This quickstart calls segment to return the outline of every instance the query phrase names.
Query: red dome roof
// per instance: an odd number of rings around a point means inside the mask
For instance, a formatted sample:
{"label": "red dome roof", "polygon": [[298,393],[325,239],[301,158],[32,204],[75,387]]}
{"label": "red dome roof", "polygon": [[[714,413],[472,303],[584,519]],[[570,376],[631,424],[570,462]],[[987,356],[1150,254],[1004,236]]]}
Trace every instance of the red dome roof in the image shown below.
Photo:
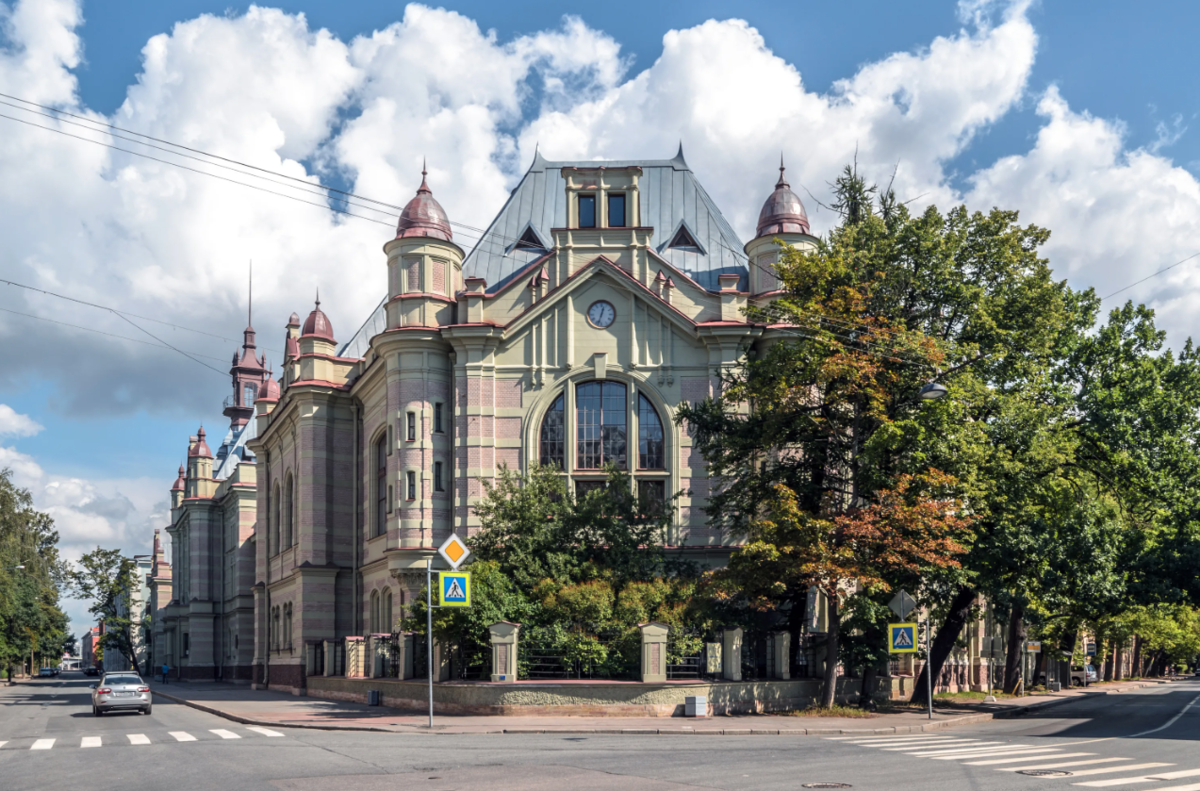
{"label": "red dome roof", "polygon": [[332,326],[327,317],[320,309],[319,294],[315,304],[315,308],[306,319],[302,328],[302,337],[307,336],[315,336],[327,340],[331,342],[335,342]]}
{"label": "red dome roof", "polygon": [[297,313],[293,312],[289,318],[287,325],[287,327],[298,326],[300,325],[299,317]]}
{"label": "red dome roof", "polygon": [[[183,465],[180,465],[178,472],[178,477],[171,487],[171,491],[182,491],[185,487],[185,469]],[[157,530],[156,531],[156,542],[158,541]]]}
{"label": "red dome roof", "polygon": [[202,426],[198,431],[197,437],[198,441],[189,451],[189,456],[193,457],[212,458],[212,453],[206,443],[205,438],[206,434]]}
{"label": "red dome roof", "polygon": [[276,401],[280,398],[280,388],[278,383],[269,372],[259,387],[256,399],[260,401],[265,399]]}
{"label": "red dome roof", "polygon": [[810,227],[805,208],[800,200],[791,189],[784,175],[784,166],[781,156],[780,175],[774,191],[768,198],[761,209],[756,232],[756,238],[786,233],[797,233],[810,234]]}
{"label": "red dome roof", "polygon": [[423,165],[422,182],[416,194],[403,209],[398,222],[396,238],[407,238],[424,237],[452,241],[452,233],[447,214],[432,194],[426,182],[427,172]]}

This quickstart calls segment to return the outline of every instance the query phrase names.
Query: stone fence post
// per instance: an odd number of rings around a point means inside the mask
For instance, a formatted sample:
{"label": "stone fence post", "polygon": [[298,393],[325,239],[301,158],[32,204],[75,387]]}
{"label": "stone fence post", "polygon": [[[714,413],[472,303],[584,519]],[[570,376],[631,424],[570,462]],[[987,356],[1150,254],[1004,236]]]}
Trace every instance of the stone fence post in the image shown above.
{"label": "stone fence post", "polygon": [[743,630],[739,628],[727,629],[723,630],[722,651],[722,676],[726,681],[742,681],[742,652]]}
{"label": "stone fence post", "polygon": [[492,650],[492,666],[491,681],[512,683],[518,680],[517,658],[520,624],[504,621],[500,621],[489,626]]}
{"label": "stone fence post", "polygon": [[641,664],[641,682],[646,683],[666,682],[666,662],[668,626],[657,621],[639,625],[642,639]]}
{"label": "stone fence post", "polygon": [[775,632],[772,644],[772,656],[774,671],[774,678],[782,680],[790,680],[790,633],[786,631]]}

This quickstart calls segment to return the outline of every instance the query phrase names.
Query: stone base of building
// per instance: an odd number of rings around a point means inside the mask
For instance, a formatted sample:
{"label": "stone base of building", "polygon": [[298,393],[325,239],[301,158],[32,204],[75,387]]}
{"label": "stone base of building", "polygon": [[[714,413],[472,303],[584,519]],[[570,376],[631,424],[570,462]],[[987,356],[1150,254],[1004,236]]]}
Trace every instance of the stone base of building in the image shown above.
{"label": "stone base of building", "polygon": [[[822,681],[814,679],[795,680],[730,682],[675,682],[653,683],[575,681],[562,682],[470,683],[438,683],[433,688],[435,713],[452,714],[519,716],[660,717],[683,716],[686,696],[707,696],[709,715],[779,712],[807,707],[819,699]],[[308,677],[306,690],[309,697],[366,703],[368,690],[379,690],[384,706],[425,711],[428,706],[428,686],[425,680],[368,679],[336,677]],[[840,678],[837,701],[843,704],[858,700],[862,684],[861,679]],[[888,698],[891,679],[880,678],[874,696]]]}

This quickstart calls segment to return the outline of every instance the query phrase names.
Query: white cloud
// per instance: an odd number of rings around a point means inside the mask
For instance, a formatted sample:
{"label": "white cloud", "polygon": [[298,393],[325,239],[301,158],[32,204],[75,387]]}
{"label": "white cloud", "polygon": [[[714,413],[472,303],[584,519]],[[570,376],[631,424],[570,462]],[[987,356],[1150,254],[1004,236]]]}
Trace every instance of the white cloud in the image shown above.
{"label": "white cloud", "polygon": [[34,436],[42,430],[43,426],[28,416],[18,413],[6,404],[0,403],[0,436],[17,437]]}

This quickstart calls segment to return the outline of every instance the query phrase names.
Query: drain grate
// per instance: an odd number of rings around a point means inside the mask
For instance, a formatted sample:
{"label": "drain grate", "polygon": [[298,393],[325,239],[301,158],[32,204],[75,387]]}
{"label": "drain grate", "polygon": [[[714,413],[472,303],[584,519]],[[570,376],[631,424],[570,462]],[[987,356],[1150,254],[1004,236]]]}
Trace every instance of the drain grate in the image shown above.
{"label": "drain grate", "polygon": [[852,788],[850,784],[834,782],[815,782],[802,784],[802,787],[806,788],[821,789],[835,789]]}
{"label": "drain grate", "polygon": [[1016,772],[1019,774],[1038,777],[1063,777],[1072,776],[1071,772],[1059,770],[1041,769],[1032,769]]}

